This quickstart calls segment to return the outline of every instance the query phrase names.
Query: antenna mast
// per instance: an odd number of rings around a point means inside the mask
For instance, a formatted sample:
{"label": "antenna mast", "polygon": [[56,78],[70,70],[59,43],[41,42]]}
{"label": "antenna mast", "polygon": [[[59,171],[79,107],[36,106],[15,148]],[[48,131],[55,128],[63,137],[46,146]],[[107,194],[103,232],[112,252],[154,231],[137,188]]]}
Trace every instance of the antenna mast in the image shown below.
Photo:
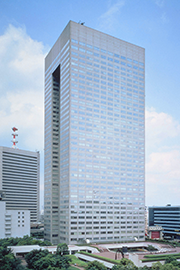
{"label": "antenna mast", "polygon": [[16,143],[18,143],[17,139],[16,141],[16,136],[17,136],[19,135],[15,132],[19,130],[15,127],[12,128],[13,132],[12,134],[13,138],[12,142],[13,142],[12,148],[16,149],[17,147]]}

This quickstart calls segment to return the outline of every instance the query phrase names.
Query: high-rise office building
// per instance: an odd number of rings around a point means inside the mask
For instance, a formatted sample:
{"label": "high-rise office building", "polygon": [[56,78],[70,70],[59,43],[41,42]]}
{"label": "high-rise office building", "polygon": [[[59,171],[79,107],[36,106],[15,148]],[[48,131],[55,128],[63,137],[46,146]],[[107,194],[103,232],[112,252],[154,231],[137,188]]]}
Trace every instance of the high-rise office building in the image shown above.
{"label": "high-rise office building", "polygon": [[144,107],[145,91],[144,87],[145,81],[145,49],[140,47],[74,22],[70,21],[50,51],[45,60],[45,197],[45,238],[53,243],[64,242],[71,244],[80,243],[88,239],[93,242],[144,240],[144,201],[145,197],[144,186],[145,182],[144,175]]}
{"label": "high-rise office building", "polygon": [[5,147],[0,146],[0,190],[4,191],[5,195],[3,199],[6,203],[6,210],[30,210],[30,219],[31,223],[38,221],[39,209],[39,187],[40,161],[40,157],[39,152],[35,152]]}

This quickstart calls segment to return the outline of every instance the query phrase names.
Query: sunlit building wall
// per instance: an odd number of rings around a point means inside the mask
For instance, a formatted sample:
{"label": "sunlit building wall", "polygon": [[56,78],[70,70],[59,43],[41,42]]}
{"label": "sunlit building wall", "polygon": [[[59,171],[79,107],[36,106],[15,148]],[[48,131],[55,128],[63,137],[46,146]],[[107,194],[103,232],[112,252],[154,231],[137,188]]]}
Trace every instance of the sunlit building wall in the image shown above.
{"label": "sunlit building wall", "polygon": [[88,239],[93,242],[131,241],[135,239],[144,240],[145,223],[144,218],[145,199],[144,150],[145,139],[144,135],[145,63],[145,49],[140,47],[74,22],[70,21],[50,51],[45,60],[45,192],[44,196],[45,200],[44,214],[45,222],[45,238],[55,244],[61,242],[72,243],[81,243]]}

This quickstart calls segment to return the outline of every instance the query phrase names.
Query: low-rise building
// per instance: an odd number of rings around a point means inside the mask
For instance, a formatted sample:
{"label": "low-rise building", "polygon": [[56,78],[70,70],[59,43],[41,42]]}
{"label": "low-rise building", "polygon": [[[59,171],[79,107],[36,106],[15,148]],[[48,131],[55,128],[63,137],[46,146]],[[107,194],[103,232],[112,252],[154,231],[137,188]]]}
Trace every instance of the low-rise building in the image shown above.
{"label": "low-rise building", "polygon": [[157,206],[149,207],[149,226],[162,226],[163,230],[163,236],[164,238],[173,239],[180,239],[180,206],[174,206],[169,205],[165,206]]}
{"label": "low-rise building", "polygon": [[151,239],[162,239],[163,237],[163,232],[162,234],[163,228],[161,226],[157,226],[158,225],[154,226],[149,226],[147,230],[148,234],[147,234],[150,240]]}

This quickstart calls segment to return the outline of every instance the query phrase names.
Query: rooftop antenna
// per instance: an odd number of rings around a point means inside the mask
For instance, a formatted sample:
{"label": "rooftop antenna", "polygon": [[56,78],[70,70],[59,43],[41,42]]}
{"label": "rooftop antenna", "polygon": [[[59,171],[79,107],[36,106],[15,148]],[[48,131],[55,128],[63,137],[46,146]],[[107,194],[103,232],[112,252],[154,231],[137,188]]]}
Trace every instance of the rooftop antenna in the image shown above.
{"label": "rooftop antenna", "polygon": [[83,25],[85,24],[85,22],[81,22],[81,20],[77,23]]}
{"label": "rooftop antenna", "polygon": [[13,132],[12,134],[13,138],[12,142],[13,142],[12,148],[17,149],[17,147],[16,143],[18,143],[17,139],[16,141],[16,136],[18,136],[18,134],[16,132],[19,130],[15,127],[12,128]]}

